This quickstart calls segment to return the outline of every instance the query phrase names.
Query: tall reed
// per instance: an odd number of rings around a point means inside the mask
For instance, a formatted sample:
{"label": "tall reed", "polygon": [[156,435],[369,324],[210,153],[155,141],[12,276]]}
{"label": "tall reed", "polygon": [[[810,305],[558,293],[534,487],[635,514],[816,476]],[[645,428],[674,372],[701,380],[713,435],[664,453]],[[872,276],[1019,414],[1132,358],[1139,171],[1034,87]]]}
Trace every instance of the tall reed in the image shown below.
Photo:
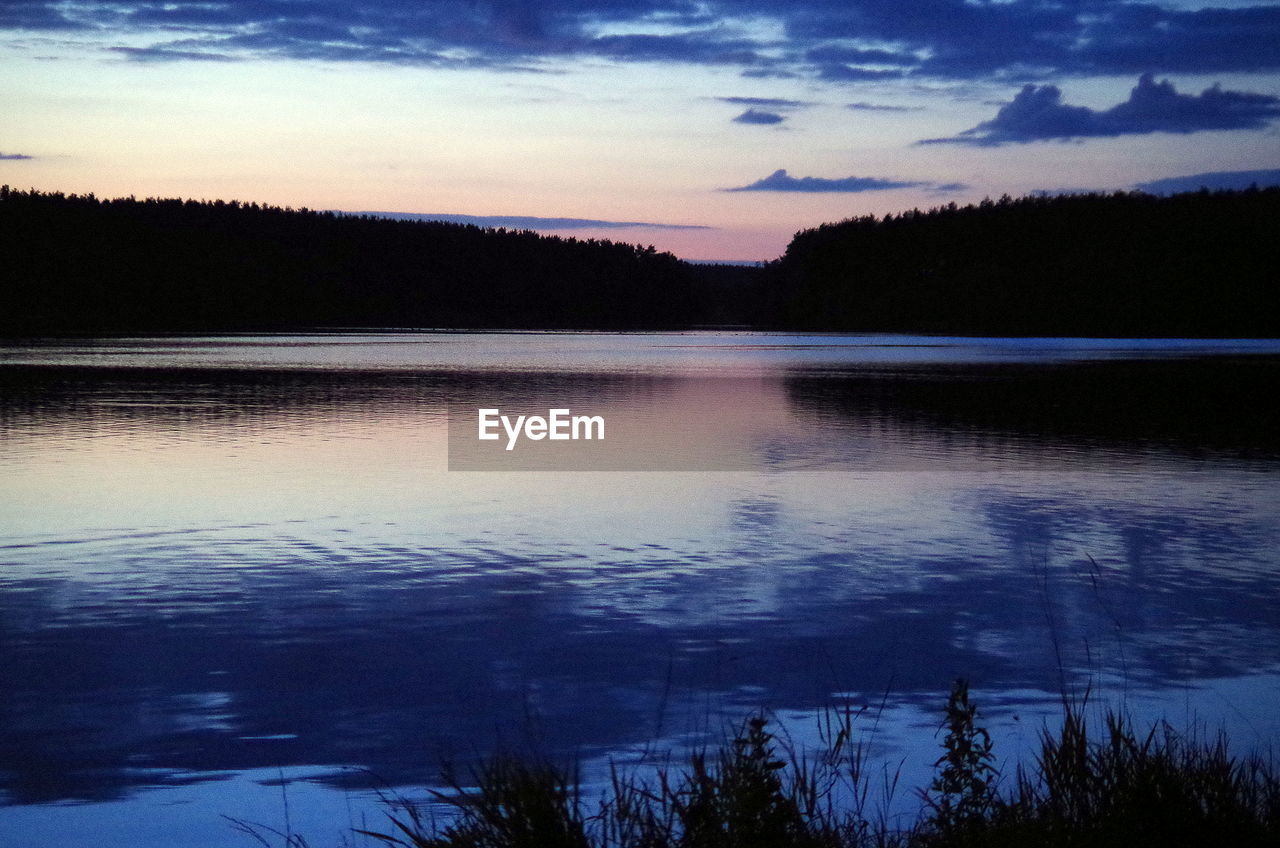
{"label": "tall reed", "polygon": [[[1226,739],[1179,735],[1165,722],[1139,734],[1121,714],[1107,713],[1095,735],[1081,705],[1066,704],[1060,730],[1042,733],[1038,755],[1002,788],[990,736],[977,722],[978,712],[964,680],[958,680],[944,708],[942,752],[915,821],[891,827],[886,812],[868,809],[870,779],[865,745],[853,742],[857,710],[828,711],[819,735],[826,749],[813,754],[772,733],[767,715],[750,715],[716,751],[696,751],[680,769],[660,768],[643,775],[612,767],[610,783],[599,801],[586,801],[577,770],[542,760],[499,755],[462,774],[446,771],[446,789],[433,794],[455,814],[441,825],[424,814],[424,807],[402,799],[391,806],[387,830],[356,832],[397,848],[949,848],[953,846],[1071,846],[1227,846],[1245,848],[1280,845],[1280,780],[1272,763],[1256,756],[1236,757],[1229,753]],[[886,786],[892,788],[897,776],[886,773]]]}

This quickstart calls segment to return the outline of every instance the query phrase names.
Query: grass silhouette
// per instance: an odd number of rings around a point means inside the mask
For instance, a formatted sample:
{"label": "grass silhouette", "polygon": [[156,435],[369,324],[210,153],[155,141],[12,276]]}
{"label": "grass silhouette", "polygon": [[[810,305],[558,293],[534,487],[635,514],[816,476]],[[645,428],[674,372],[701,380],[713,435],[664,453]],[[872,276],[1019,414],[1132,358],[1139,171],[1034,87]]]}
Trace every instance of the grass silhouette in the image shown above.
{"label": "grass silhouette", "polygon": [[821,736],[826,749],[816,756],[798,753],[771,731],[765,715],[750,715],[717,751],[694,753],[680,769],[660,769],[646,778],[614,770],[606,793],[595,805],[585,801],[576,768],[564,768],[544,759],[498,755],[463,774],[445,771],[446,789],[432,794],[456,814],[441,825],[406,798],[390,801],[387,829],[355,831],[377,843],[400,848],[949,848],[953,846],[1061,846],[1099,848],[1145,846],[1280,846],[1280,781],[1272,763],[1257,756],[1233,757],[1223,736],[1211,740],[1181,735],[1164,722],[1141,734],[1119,713],[1108,712],[1096,733],[1086,718],[1083,704],[1065,704],[1061,729],[1042,732],[1039,754],[1002,789],[989,734],[979,725],[966,680],[955,683],[945,708],[943,750],[916,821],[891,826],[887,814],[868,811],[866,749],[851,740],[856,711],[828,712]]}

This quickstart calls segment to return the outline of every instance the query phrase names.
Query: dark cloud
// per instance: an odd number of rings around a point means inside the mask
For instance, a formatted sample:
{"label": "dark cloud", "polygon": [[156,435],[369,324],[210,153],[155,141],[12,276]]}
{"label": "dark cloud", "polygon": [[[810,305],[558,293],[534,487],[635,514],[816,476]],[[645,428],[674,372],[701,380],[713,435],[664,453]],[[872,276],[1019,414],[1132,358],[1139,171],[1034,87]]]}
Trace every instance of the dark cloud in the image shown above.
{"label": "dark cloud", "polygon": [[733,121],[739,123],[759,125],[775,125],[781,123],[786,120],[785,116],[776,113],[763,111],[751,108],[736,116]]}
{"label": "dark cloud", "polygon": [[1265,187],[1280,186],[1280,169],[1220,172],[1211,172],[1167,178],[1136,184],[1134,188],[1154,194],[1169,194],[1207,189],[1213,190],[1228,189],[1246,189],[1252,186]]}
{"label": "dark cloud", "polygon": [[545,231],[556,231],[582,229],[612,229],[635,228],[675,230],[702,230],[715,229],[707,226],[626,221],[613,221],[592,219],[526,216],[483,216],[448,213],[418,213],[371,211],[341,213],[351,215],[358,215],[399,220],[440,221],[452,223],[471,224],[482,227]]}
{"label": "dark cloud", "polygon": [[715,98],[721,102],[750,107],[732,119],[736,123],[755,125],[776,125],[784,122],[787,118],[783,111],[807,107],[813,104],[802,101],[787,99],[735,96]]}
{"label": "dark cloud", "polygon": [[1102,111],[1063,103],[1060,89],[1052,85],[1026,85],[1011,102],[1000,108],[995,117],[953,137],[927,140],[920,143],[958,143],[988,146],[1044,140],[1103,137],[1160,132],[1189,133],[1213,130],[1242,130],[1263,128],[1280,115],[1280,97],[1255,93],[1224,90],[1217,84],[1197,95],[1180,94],[1168,80],[1156,82],[1152,74],[1144,74],[1131,92],[1128,100]]}
{"label": "dark cloud", "polygon": [[1081,65],[1119,72],[1141,72],[1151,68],[1159,68],[1166,72],[1273,70],[1280,65],[1280,6],[1260,3],[1251,7],[1235,9],[1208,8],[1191,11],[1169,11],[1153,3],[1115,4],[1104,20],[1083,28],[1086,40],[1076,54]]}
{"label": "dark cloud", "polygon": [[34,157],[24,154],[9,154],[0,152],[0,160],[6,160],[10,161],[21,160],[32,160]]}
{"label": "dark cloud", "polygon": [[822,193],[854,193],[914,187],[922,187],[932,185],[926,182],[900,180],[871,177],[850,177],[835,179],[812,177],[791,177],[785,169],[779,169],[769,176],[748,185],[724,190],[731,192],[764,191],[775,192]]}
{"label": "dark cloud", "polygon": [[0,2],[0,30],[74,30],[83,28],[83,24],[78,23],[68,18],[59,4],[51,2]]}
{"label": "dark cloud", "polygon": [[[618,60],[732,65],[750,77],[807,77],[855,83],[903,76],[966,79],[1000,77],[1029,79],[1113,73],[1262,71],[1280,69],[1280,5],[1264,0],[1239,8],[1185,8],[1176,0],[1005,0],[1001,3],[960,0],[716,0],[698,4],[687,0],[372,0],[172,0],[82,0],[22,0],[0,4],[0,30],[21,32],[81,29],[114,46],[140,48],[129,56],[140,60],[197,58],[205,53],[329,60],[529,68],[541,60],[590,55]],[[755,28],[740,24],[748,19],[767,20],[776,26]]]}

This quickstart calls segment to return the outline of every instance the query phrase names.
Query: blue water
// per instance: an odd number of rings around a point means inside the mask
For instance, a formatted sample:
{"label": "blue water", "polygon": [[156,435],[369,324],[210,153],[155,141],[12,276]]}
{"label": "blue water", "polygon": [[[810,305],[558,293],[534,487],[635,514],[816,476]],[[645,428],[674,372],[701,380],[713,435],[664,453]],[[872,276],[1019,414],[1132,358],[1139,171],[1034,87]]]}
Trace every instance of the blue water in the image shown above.
{"label": "blue water", "polygon": [[[998,339],[760,334],[440,334],[51,341],[0,346],[0,844],[251,845],[220,816],[234,816],[300,832],[319,847],[382,815],[368,785],[430,786],[440,763],[506,744],[532,745],[597,764],[702,741],[752,709],[769,708],[803,741],[816,711],[838,703],[875,708],[875,752],[921,786],[936,755],[938,710],[954,677],[968,677],[1005,761],[1026,755],[1064,690],[1182,725],[1225,726],[1239,747],[1272,746],[1280,733],[1280,484],[1280,436],[1260,402],[1278,389],[1280,342]],[[497,399],[599,409],[648,433],[654,471],[630,456],[625,471],[449,472],[449,406]]]}

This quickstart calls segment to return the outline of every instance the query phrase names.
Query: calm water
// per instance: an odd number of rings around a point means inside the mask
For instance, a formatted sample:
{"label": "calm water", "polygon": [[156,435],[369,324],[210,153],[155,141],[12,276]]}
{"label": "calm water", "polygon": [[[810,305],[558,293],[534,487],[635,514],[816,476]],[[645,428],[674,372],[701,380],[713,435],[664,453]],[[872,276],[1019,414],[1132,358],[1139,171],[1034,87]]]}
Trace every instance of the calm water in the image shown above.
{"label": "calm water", "polygon": [[[702,333],[659,335],[561,334],[336,335],[79,341],[0,346],[0,844],[248,845],[220,815],[283,826],[284,816],[317,847],[339,843],[344,827],[381,823],[368,783],[429,786],[441,758],[464,758],[501,742],[575,753],[589,764],[697,742],[753,708],[773,709],[803,739],[812,711],[843,702],[876,707],[875,750],[921,785],[935,756],[937,712],[953,677],[968,676],[1006,761],[1025,755],[1065,687],[1152,717],[1226,727],[1242,748],[1280,740],[1280,429],[1264,407],[1280,386],[1280,343],[916,338]],[[449,404],[519,403],[592,409],[649,433],[647,461],[630,457],[624,471],[449,472]]]}

